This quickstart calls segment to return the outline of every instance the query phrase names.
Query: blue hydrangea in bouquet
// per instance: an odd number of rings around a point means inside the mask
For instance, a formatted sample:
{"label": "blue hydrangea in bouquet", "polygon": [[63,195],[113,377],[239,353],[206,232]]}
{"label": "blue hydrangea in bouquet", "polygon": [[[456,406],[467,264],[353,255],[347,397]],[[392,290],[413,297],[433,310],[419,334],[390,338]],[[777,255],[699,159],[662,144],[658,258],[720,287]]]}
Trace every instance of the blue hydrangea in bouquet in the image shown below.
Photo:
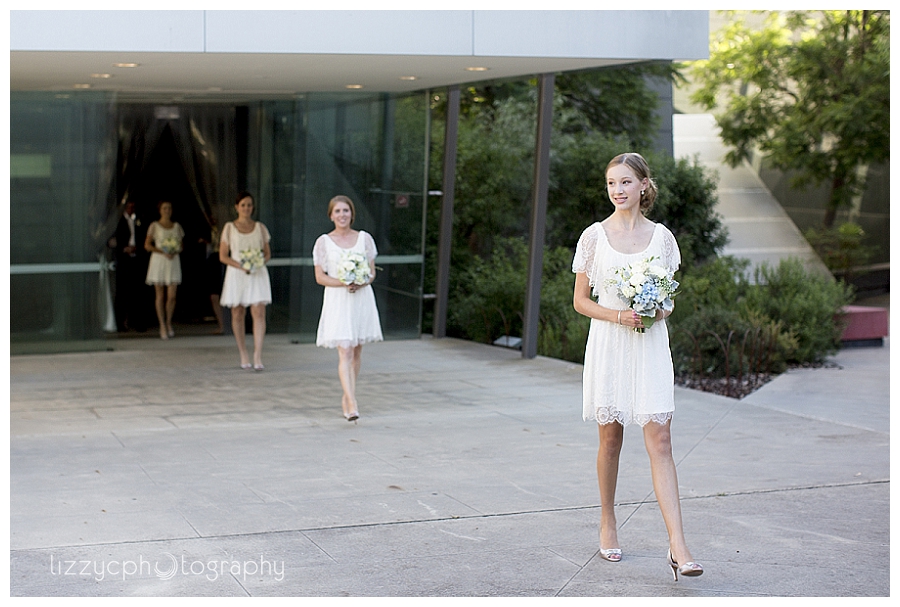
{"label": "blue hydrangea in bouquet", "polygon": [[[676,294],[679,284],[674,278],[673,272],[659,262],[657,257],[651,257],[615,270],[615,278],[608,279],[608,283],[616,288],[617,294],[628,306],[642,317],[642,324],[649,329],[655,321],[657,310],[671,311],[674,307],[672,299]],[[645,329],[635,328],[635,332],[644,333]]]}

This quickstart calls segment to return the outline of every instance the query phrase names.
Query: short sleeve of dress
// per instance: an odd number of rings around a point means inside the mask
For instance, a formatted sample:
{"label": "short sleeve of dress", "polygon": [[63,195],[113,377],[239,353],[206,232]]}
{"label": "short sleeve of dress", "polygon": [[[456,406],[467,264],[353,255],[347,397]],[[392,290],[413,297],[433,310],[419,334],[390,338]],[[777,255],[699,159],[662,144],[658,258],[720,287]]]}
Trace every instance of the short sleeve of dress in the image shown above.
{"label": "short sleeve of dress", "polygon": [[232,226],[232,222],[227,222],[224,227],[221,233],[220,238],[220,243],[224,243],[228,246],[230,246],[230,238]]}
{"label": "short sleeve of dress", "polygon": [[593,284],[593,272],[594,260],[598,238],[598,230],[599,224],[596,223],[585,229],[578,241],[573,261],[572,270],[575,273],[585,273],[589,279],[591,284]]}
{"label": "short sleeve of dress", "polygon": [[270,234],[268,230],[265,225],[260,222],[259,224],[263,241],[263,244],[270,242],[271,238]]}
{"label": "short sleeve of dress", "polygon": [[327,258],[327,250],[326,248],[327,244],[325,240],[327,236],[322,234],[315,242],[313,250],[313,265],[316,266],[325,267]]}
{"label": "short sleeve of dress", "polygon": [[377,257],[377,249],[374,240],[372,236],[366,232],[363,232],[365,239],[364,243],[367,260],[371,261]]}
{"label": "short sleeve of dress", "polygon": [[185,235],[185,234],[184,230],[180,224],[176,223],[175,225],[177,229],[176,231],[177,235],[178,240],[183,240]]}
{"label": "short sleeve of dress", "polygon": [[678,270],[681,262],[680,250],[674,236],[669,229],[663,226],[663,240],[662,247],[663,261],[670,271],[674,272]]}

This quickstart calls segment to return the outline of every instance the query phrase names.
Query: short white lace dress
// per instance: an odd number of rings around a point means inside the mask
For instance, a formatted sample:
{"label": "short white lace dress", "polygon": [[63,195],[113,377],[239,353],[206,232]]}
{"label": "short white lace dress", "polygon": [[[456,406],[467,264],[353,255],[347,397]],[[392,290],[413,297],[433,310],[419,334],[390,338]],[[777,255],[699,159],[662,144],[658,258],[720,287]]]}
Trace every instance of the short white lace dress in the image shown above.
{"label": "short white lace dress", "polygon": [[[243,306],[247,307],[257,304],[270,304],[272,300],[270,280],[267,267],[263,266],[249,274],[242,270],[232,266],[227,266],[220,299],[220,305],[227,307]],[[222,231],[220,241],[228,244],[230,257],[240,263],[241,260],[240,252],[251,249],[264,250],[264,244],[270,241],[270,235],[267,229],[262,223],[257,221],[252,231],[245,234],[240,232],[232,222],[227,222]]]}
{"label": "short white lace dress", "polygon": [[[161,253],[151,252],[145,283],[149,285],[179,285],[182,280],[180,257],[177,253],[171,260]],[[171,228],[166,229],[159,223],[155,221],[149,226],[148,231],[156,248],[162,248],[162,242],[168,238],[173,238],[178,241],[180,247],[184,237],[184,232],[181,226],[176,221]]]}
{"label": "short white lace dress", "polygon": [[[346,287],[324,287],[323,303],[318,327],[316,343],[319,347],[334,348],[339,347],[348,348],[371,342],[384,341],[373,289],[370,284],[351,293]],[[373,238],[367,232],[359,231],[356,243],[348,249],[341,248],[325,233],[316,240],[313,251],[313,264],[319,266],[330,276],[336,276],[337,265],[344,253],[349,251],[365,253],[367,260],[373,260],[378,254]]]}
{"label": "short white lace dress", "polygon": [[[583,388],[583,418],[603,424],[618,422],[624,426],[634,422],[643,427],[649,421],[664,423],[671,418],[674,411],[674,376],[666,320],[656,322],[644,333],[637,333],[632,328],[601,320],[591,319],[584,361]],[[573,272],[586,274],[598,304],[609,309],[626,310],[628,306],[605,281],[615,276],[615,270],[634,262],[654,256],[674,272],[680,265],[680,252],[673,234],[663,224],[656,224],[649,245],[644,251],[633,254],[620,253],[612,248],[599,221],[587,228],[579,238],[573,263]]]}

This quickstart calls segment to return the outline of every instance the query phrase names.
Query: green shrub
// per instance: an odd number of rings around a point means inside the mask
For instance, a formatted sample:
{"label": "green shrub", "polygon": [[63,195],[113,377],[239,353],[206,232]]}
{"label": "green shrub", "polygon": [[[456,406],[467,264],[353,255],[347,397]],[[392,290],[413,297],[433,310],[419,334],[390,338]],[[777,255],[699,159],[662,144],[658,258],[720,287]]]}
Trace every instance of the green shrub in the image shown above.
{"label": "green shrub", "polygon": [[[454,291],[450,308],[452,324],[456,327],[460,337],[489,344],[503,335],[522,336],[528,257],[528,247],[521,238],[496,239],[490,262],[476,256],[462,273]],[[575,274],[571,271],[572,251],[562,246],[553,249],[545,248],[542,281],[538,342],[538,354],[582,363],[590,320],[575,312],[572,304]]]}
{"label": "green shrub", "polygon": [[527,247],[520,239],[496,239],[490,261],[475,255],[461,272],[451,296],[450,315],[449,322],[461,332],[460,337],[484,343],[490,343],[504,335],[522,336],[522,317],[527,275]]}
{"label": "green shrub", "polygon": [[682,271],[679,275],[680,285],[676,299],[676,309],[680,315],[685,312],[685,307],[689,307],[692,312],[718,307],[725,307],[734,310],[735,304],[745,296],[750,285],[747,275],[749,260],[726,256],[715,258],[708,263],[697,266],[682,264]]}
{"label": "green shrub", "polygon": [[541,295],[540,325],[538,335],[538,354],[579,363],[583,362],[588,333],[590,325],[590,319],[576,312],[573,306],[575,275],[571,270],[572,266],[573,251],[565,247],[545,248]]}
{"label": "green shrub", "polygon": [[673,360],[676,373],[688,373],[719,377],[729,374],[735,374],[743,366],[740,345],[755,327],[743,317],[741,303],[750,287],[746,274],[749,261],[726,256],[714,260],[680,275],[680,287],[675,299],[676,305],[675,311],[668,321]]}
{"label": "green shrub", "polygon": [[853,298],[852,288],[843,283],[816,272],[808,271],[798,258],[783,259],[775,268],[763,262],[755,271],[756,288],[750,290],[747,299],[747,307],[757,312],[763,317],[780,322],[797,337],[797,350],[793,357],[796,362],[820,362],[828,355],[835,353],[840,348],[840,338],[843,328],[842,323],[836,320],[842,307],[850,303]]}
{"label": "green shrub", "polygon": [[723,256],[701,267],[692,268],[681,277],[681,286],[676,302],[676,309],[669,322],[673,360],[677,373],[697,373],[717,377],[753,371],[780,372],[789,364],[819,362],[839,348],[842,326],[836,318],[841,308],[850,301],[851,291],[844,284],[808,270],[799,259],[783,260],[775,269],[764,263],[754,271],[754,280],[750,281],[746,274],[749,261]]}

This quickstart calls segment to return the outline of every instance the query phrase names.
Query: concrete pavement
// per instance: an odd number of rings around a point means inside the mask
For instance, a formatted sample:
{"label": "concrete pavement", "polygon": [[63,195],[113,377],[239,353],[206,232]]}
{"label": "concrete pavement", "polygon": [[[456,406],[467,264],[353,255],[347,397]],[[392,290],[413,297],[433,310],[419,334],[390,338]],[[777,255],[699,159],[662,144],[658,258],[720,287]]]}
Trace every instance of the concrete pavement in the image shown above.
{"label": "concrete pavement", "polygon": [[112,352],[12,357],[10,364],[10,591],[13,596],[529,596],[704,596],[709,597],[890,596],[889,347],[842,350],[826,368],[789,371],[743,401],[677,388],[673,435],[687,539],[706,574],[674,583],[665,561],[666,533],[654,499],[640,429],[626,428],[617,506],[624,560],[614,565],[598,557],[599,500],[595,477],[596,428],[580,419],[581,366],[548,358],[522,360],[518,352],[451,339],[395,341],[365,346],[359,388],[362,419],[354,425],[341,417],[335,353],[269,335],[263,372],[241,371],[231,336],[120,340]]}

